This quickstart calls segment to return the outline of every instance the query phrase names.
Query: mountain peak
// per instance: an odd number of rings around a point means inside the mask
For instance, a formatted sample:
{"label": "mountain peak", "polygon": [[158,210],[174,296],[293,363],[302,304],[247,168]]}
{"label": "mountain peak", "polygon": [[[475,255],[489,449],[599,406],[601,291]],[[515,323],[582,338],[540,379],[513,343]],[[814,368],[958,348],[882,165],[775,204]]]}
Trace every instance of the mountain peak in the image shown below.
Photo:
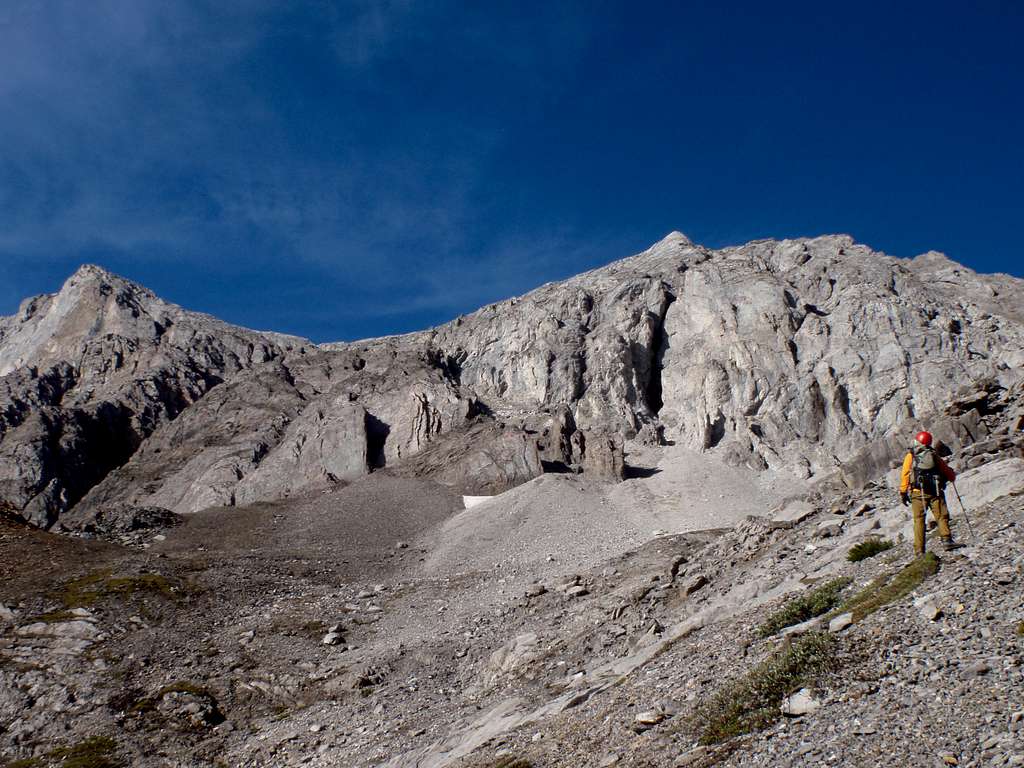
{"label": "mountain peak", "polygon": [[679,231],[673,230],[660,240],[658,244],[673,244],[692,245],[692,242],[686,235]]}
{"label": "mountain peak", "polygon": [[85,286],[105,286],[131,289],[145,294],[152,295],[150,291],[137,283],[95,264],[83,264],[67,280],[62,287],[60,293],[64,293],[69,288]]}
{"label": "mountain peak", "polygon": [[71,275],[72,279],[92,279],[107,280],[118,277],[99,265],[93,264],[83,264]]}

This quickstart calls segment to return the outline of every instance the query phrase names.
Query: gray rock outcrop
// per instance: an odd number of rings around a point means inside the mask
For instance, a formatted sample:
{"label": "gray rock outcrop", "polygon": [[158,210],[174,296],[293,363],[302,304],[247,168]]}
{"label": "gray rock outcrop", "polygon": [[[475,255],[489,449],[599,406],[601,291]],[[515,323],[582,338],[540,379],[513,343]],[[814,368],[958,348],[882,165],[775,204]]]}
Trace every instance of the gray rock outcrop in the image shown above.
{"label": "gray rock outcrop", "polygon": [[933,253],[908,261],[876,253],[844,236],[753,243],[712,252],[674,233],[641,254],[463,317],[432,332],[429,342],[458,367],[461,381],[492,407],[524,410],[566,404],[580,429],[612,430],[626,437],[658,435],[700,450],[720,449],[730,460],[761,468],[788,468],[804,476],[833,472],[868,443],[890,436],[903,447],[919,418],[941,415],[958,390],[988,379],[1005,388],[1020,380],[1024,355],[1024,282],[1007,276],[982,276]]}
{"label": "gray rock outcrop", "polygon": [[936,253],[905,261],[878,253],[843,236],[750,243],[713,252],[675,232],[643,253],[415,334],[319,346],[302,339],[241,329],[163,302],[147,290],[95,267],[82,267],[57,294],[27,300],[14,317],[0,319],[0,498],[37,526],[86,518],[105,506],[158,507],[180,513],[317,491],[381,468],[414,470],[470,492],[497,492],[547,471],[577,471],[613,480],[627,475],[624,440],[671,441],[758,469],[782,470],[856,487],[888,469],[923,420],[955,449],[990,440],[1016,439],[984,433],[986,411],[1020,383],[1024,369],[1024,281],[1001,275],[978,275]]}

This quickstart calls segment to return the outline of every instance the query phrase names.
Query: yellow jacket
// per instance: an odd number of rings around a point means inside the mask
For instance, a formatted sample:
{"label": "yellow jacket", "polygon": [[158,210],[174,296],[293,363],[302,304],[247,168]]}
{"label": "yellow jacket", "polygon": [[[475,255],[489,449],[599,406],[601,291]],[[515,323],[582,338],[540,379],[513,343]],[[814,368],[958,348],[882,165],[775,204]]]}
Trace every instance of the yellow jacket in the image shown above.
{"label": "yellow jacket", "polygon": [[[902,468],[900,488],[900,493],[905,493],[909,491],[913,475],[914,456],[912,452],[908,452],[904,460]],[[935,457],[936,465],[941,475],[949,482],[953,482],[956,478],[956,474],[943,459],[936,455]]]}

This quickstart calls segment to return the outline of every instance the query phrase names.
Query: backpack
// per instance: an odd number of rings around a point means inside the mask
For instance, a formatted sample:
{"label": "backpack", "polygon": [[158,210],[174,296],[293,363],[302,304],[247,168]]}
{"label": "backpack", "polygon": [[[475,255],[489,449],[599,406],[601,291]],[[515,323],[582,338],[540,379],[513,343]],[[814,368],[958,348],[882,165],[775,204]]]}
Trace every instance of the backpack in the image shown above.
{"label": "backpack", "polygon": [[945,480],[941,473],[938,458],[931,447],[915,444],[912,449],[914,473],[914,486],[931,495],[937,496],[941,494],[942,488],[945,484]]}

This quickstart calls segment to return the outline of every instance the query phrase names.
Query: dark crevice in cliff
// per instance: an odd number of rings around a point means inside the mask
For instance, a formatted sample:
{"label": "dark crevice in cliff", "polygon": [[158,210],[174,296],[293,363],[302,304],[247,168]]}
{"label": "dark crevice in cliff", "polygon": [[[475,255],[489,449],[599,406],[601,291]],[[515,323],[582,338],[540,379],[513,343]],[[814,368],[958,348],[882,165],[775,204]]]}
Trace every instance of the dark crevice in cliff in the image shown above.
{"label": "dark crevice in cliff", "polygon": [[668,335],[665,329],[665,322],[669,308],[676,299],[675,295],[670,292],[666,291],[662,308],[652,335],[648,380],[645,394],[647,406],[653,415],[657,415],[664,405],[662,376],[665,354],[669,347]]}
{"label": "dark crevice in cliff", "polygon": [[706,427],[704,445],[705,450],[713,448],[720,444],[724,438],[726,433],[726,420],[724,415],[719,410],[713,422],[708,416]]}
{"label": "dark crevice in cliff", "polygon": [[385,445],[391,430],[390,426],[372,414],[367,413],[366,418],[367,463],[370,470],[384,468],[386,464]]}

